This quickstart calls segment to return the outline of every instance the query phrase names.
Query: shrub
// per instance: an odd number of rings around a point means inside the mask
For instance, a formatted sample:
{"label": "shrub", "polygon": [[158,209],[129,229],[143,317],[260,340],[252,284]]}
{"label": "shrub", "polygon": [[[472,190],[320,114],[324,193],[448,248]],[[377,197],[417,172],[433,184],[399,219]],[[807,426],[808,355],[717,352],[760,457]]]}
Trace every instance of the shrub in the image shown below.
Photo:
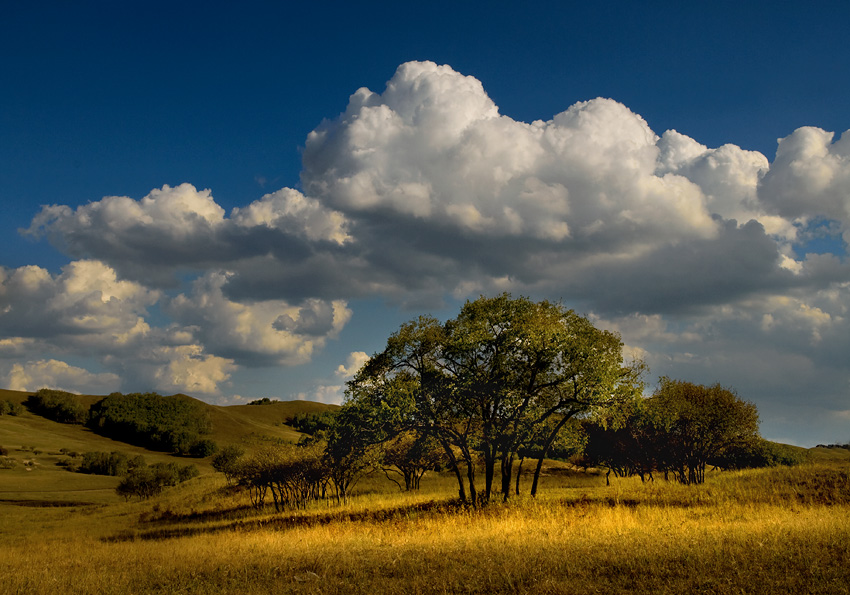
{"label": "shrub", "polygon": [[266,405],[279,402],[277,399],[273,400],[267,397],[265,397],[261,399],[254,400],[248,403],[248,405]]}
{"label": "shrub", "polygon": [[24,408],[21,404],[14,402],[10,400],[4,400],[0,402],[0,415],[6,415],[17,416],[23,413]]}
{"label": "shrub", "polygon": [[312,435],[325,431],[331,426],[335,418],[335,413],[331,411],[326,411],[321,413],[300,413],[289,419],[287,424],[302,433]]}
{"label": "shrub", "polygon": [[218,450],[218,445],[213,440],[205,438],[197,440],[190,446],[188,454],[192,457],[199,458],[205,458],[214,455]]}
{"label": "shrub", "polygon": [[771,467],[783,465],[788,466],[798,465],[807,461],[807,455],[804,450],[759,438],[751,442],[736,446],[725,451],[718,457],[710,462],[711,464],[724,469],[737,469]]}
{"label": "shrub", "polygon": [[8,451],[5,447],[1,446],[0,447],[0,456],[8,456]]}
{"label": "shrub", "polygon": [[170,487],[197,476],[199,472],[195,465],[188,465],[181,467],[170,461],[169,463],[157,463],[153,465],[136,467],[129,471],[116,488],[116,493],[128,500],[134,496],[140,499],[147,499],[161,493],[166,487]]}

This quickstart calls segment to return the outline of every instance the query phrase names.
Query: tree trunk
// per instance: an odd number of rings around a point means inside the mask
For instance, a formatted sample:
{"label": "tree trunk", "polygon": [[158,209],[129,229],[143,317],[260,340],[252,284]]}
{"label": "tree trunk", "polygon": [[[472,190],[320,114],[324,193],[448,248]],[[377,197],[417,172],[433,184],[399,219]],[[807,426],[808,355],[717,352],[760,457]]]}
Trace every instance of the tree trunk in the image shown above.
{"label": "tree trunk", "polygon": [[456,458],[450,444],[444,438],[438,438],[449,460],[449,464],[457,479],[459,487],[459,499],[464,503],[468,503],[463,477]]}
{"label": "tree trunk", "polygon": [[503,454],[501,464],[502,487],[503,501],[507,501],[510,495],[511,487],[512,467],[515,454],[513,452],[508,455]]}
{"label": "tree trunk", "polygon": [[548,451],[561,429],[572,416],[570,415],[565,415],[558,423],[547,438],[543,448],[538,459],[533,479],[530,495],[535,498],[537,491],[539,478],[543,463]]}
{"label": "tree trunk", "polygon": [[520,458],[518,466],[516,480],[515,493],[518,497],[520,494],[520,479],[522,468],[524,461],[524,456]]}

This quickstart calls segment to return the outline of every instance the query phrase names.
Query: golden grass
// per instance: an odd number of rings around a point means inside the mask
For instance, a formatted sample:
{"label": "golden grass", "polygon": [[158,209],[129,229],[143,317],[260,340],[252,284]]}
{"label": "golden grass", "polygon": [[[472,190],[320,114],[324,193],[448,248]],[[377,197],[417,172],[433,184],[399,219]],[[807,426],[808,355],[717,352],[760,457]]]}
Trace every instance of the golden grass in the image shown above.
{"label": "golden grass", "polygon": [[850,504],[846,501],[848,470],[842,465],[710,474],[704,486],[685,487],[660,481],[616,480],[608,488],[601,477],[549,476],[537,501],[524,497],[478,511],[450,506],[452,478],[432,476],[420,494],[402,494],[382,486],[377,477],[363,483],[363,494],[342,508],[320,504],[296,513],[275,514],[244,509],[245,497],[221,492],[222,480],[215,476],[199,477],[153,501],[68,509],[36,509],[0,505],[1,593],[522,593],[850,593]]}

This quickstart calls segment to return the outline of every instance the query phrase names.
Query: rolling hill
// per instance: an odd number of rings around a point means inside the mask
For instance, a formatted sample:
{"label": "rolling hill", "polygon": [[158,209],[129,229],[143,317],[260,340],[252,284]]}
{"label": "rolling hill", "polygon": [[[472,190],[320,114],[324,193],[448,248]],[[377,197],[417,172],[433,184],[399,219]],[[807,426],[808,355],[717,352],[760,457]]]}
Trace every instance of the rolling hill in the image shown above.
{"label": "rolling hill", "polygon": [[[209,459],[182,458],[104,437],[81,425],[58,423],[27,411],[18,416],[0,415],[0,445],[7,450],[12,468],[0,468],[0,501],[52,504],[88,502],[106,503],[120,500],[113,491],[120,478],[67,472],[64,463],[75,459],[72,453],[99,452],[120,452],[130,457],[142,455],[149,464],[160,462],[177,462],[181,465],[195,464],[202,474],[213,472]],[[248,450],[260,444],[279,441],[296,442],[302,435],[285,423],[298,413],[318,413],[337,408],[337,406],[305,401],[276,401],[260,405],[216,406],[194,399],[208,413],[212,426],[210,438],[220,445],[237,444]],[[31,393],[0,389],[0,399],[22,404]],[[95,395],[79,395],[78,399],[87,408],[103,397]]]}

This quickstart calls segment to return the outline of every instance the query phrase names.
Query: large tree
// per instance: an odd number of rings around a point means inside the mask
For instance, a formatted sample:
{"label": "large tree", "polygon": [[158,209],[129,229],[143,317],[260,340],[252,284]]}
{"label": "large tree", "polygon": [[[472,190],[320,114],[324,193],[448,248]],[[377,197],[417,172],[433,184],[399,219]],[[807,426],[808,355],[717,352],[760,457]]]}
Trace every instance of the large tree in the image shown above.
{"label": "large tree", "polygon": [[[623,365],[622,344],[617,334],[597,329],[585,318],[559,304],[503,294],[492,298],[483,297],[466,303],[457,317],[443,324],[430,317],[421,317],[404,325],[388,339],[386,350],[373,356],[349,384],[344,409],[356,411],[362,430],[374,443],[410,429],[433,437],[440,443],[458,480],[460,498],[475,505],[490,500],[498,464],[501,474],[501,491],[505,499],[510,493],[512,469],[517,452],[534,441],[538,444],[538,464],[531,492],[536,493],[540,467],[557,435],[569,419],[609,407],[640,394],[641,364]],[[484,471],[483,491],[479,489],[476,475],[480,460]],[[539,429],[548,428],[542,437]]]}

